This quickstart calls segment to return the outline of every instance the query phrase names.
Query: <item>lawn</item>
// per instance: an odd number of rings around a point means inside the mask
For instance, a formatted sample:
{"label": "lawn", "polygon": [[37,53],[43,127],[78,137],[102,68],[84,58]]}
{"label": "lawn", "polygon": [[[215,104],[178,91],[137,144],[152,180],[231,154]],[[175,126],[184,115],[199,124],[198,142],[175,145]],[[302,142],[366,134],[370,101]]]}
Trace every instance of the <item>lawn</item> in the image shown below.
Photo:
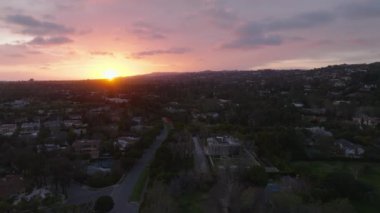
{"label": "lawn", "polygon": [[132,193],[129,199],[130,202],[140,202],[142,195],[143,192],[146,184],[146,182],[149,176],[149,170],[147,167],[141,174],[133,189]]}

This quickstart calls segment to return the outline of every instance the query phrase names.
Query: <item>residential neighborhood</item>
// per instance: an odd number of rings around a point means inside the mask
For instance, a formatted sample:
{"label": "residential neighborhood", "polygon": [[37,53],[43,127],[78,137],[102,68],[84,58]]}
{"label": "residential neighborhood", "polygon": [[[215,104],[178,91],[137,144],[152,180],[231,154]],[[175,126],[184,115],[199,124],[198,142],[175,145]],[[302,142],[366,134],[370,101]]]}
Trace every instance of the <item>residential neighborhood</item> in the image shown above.
{"label": "residential neighborhood", "polygon": [[[206,72],[133,77],[115,80],[112,84],[104,81],[76,82],[18,82],[0,83],[0,163],[0,211],[16,212],[34,209],[38,212],[91,212],[95,202],[99,197],[110,196],[115,204],[111,212],[152,212],[153,208],[173,209],[168,212],[279,212],[283,209],[303,208],[320,212],[341,208],[351,212],[360,212],[362,206],[366,204],[369,212],[376,212],[377,207],[380,151],[380,140],[379,63],[356,65],[341,65],[309,70],[282,70]],[[34,90],[34,96],[22,95],[27,90]],[[13,89],[3,90],[11,85],[18,85]]]}

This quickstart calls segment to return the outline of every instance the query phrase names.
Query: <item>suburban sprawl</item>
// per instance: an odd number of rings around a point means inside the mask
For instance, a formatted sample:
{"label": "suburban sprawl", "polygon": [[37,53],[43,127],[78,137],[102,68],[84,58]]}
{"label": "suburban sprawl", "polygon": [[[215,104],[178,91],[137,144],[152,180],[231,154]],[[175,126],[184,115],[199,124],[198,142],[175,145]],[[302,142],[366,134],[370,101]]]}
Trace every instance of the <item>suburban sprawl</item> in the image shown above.
{"label": "suburban sprawl", "polygon": [[310,70],[212,71],[186,73],[159,73],[111,80],[59,81],[38,81],[0,82],[0,212],[93,212],[94,206],[101,210],[108,203],[100,201],[110,196],[113,207],[111,212],[206,213],[292,212],[323,213],[377,212],[380,207],[380,63],[351,65],[338,65]]}

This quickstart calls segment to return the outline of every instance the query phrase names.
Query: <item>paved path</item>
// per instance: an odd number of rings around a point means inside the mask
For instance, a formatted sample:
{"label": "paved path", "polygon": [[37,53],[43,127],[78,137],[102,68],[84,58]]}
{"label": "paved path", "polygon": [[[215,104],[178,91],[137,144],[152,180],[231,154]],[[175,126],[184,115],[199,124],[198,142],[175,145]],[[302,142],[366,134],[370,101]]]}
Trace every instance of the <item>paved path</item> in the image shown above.
{"label": "paved path", "polygon": [[131,170],[127,174],[118,184],[108,187],[100,189],[91,189],[83,187],[77,184],[75,184],[69,188],[68,192],[69,196],[67,203],[72,204],[79,204],[94,201],[100,196],[104,195],[108,195],[112,196],[115,204],[113,209],[110,213],[137,213],[139,209],[139,205],[135,203],[129,203],[128,200],[132,192],[133,188],[141,174],[144,170],[149,164],[153,158],[156,151],[167,137],[169,129],[165,126],[160,135],[156,139],[156,140],[144,153],[141,159],[137,161]]}
{"label": "paved path", "polygon": [[207,159],[203,150],[200,144],[199,143],[198,137],[193,137],[194,149],[194,154],[195,168],[198,173],[209,174],[210,171],[209,168],[208,164]]}

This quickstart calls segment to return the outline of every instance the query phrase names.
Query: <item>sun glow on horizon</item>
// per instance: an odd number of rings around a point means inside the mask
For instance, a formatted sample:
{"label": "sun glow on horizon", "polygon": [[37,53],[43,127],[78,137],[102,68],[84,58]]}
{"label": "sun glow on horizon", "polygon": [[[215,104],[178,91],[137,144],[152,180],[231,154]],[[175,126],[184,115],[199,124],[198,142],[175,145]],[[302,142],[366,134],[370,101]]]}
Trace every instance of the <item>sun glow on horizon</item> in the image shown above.
{"label": "sun glow on horizon", "polygon": [[118,72],[112,69],[107,69],[109,70],[104,71],[103,75],[105,79],[109,80],[110,81],[114,80],[115,78],[119,77],[119,76]]}

